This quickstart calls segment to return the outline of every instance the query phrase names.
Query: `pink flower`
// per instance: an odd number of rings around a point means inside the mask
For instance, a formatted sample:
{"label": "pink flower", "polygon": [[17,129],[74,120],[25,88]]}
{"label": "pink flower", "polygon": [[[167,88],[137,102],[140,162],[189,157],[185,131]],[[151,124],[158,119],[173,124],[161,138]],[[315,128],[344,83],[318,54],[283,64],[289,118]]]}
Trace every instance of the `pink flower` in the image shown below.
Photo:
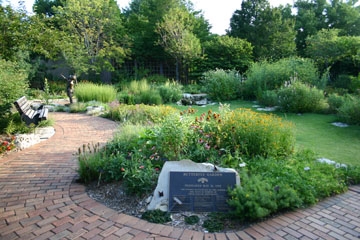
{"label": "pink flower", "polygon": [[144,166],[143,165],[138,168],[140,169],[144,169]]}

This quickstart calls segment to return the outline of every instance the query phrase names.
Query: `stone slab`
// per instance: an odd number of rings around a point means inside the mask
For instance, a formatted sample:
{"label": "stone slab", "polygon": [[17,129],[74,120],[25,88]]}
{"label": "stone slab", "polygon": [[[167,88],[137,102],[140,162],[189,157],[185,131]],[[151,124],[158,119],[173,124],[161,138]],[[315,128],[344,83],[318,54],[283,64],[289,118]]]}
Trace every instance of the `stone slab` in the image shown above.
{"label": "stone slab", "polygon": [[[161,172],[158,178],[158,182],[156,188],[154,192],[151,200],[148,206],[148,210],[152,210],[159,209],[163,211],[169,211],[169,191],[170,177],[170,173],[175,171],[180,172],[214,172],[214,165],[209,163],[196,163],[190,160],[182,160],[180,161],[167,161],[162,168]],[[235,173],[236,179],[236,184],[240,186],[240,178],[236,170],[229,168],[223,168],[216,166],[217,172],[231,172]]]}

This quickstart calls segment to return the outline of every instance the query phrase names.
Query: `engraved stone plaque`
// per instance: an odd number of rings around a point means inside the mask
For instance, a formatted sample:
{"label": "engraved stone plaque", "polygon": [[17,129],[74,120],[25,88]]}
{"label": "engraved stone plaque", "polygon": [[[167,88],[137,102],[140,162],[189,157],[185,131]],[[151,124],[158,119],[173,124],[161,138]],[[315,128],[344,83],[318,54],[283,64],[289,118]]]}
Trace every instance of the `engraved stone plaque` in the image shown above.
{"label": "engraved stone plaque", "polygon": [[229,210],[229,207],[227,203],[228,195],[227,193],[229,188],[235,187],[236,183],[236,174],[233,172],[170,172],[169,207],[170,212],[190,211],[197,212],[225,212]]}

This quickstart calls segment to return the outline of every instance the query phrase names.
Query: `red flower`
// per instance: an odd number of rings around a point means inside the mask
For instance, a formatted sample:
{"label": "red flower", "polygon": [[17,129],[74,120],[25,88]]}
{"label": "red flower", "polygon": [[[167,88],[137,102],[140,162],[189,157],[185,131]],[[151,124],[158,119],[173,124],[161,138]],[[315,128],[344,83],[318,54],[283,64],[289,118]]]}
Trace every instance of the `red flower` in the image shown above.
{"label": "red flower", "polygon": [[3,146],[7,146],[9,143],[6,141],[4,141],[3,144]]}

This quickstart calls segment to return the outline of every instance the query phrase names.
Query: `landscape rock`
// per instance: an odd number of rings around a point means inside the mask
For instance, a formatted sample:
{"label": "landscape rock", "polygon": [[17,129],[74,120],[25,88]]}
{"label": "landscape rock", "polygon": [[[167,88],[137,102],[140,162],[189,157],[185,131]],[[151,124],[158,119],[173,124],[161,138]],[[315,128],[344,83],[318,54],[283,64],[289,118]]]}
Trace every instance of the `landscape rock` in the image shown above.
{"label": "landscape rock", "polygon": [[[170,171],[175,172],[173,171],[182,172],[214,172],[214,165],[209,163],[196,163],[190,160],[182,160],[180,161],[167,161],[162,168],[161,172],[159,176],[157,186],[155,190],[150,203],[146,209],[151,210],[159,209],[163,211],[168,211],[169,191]],[[236,176],[236,184],[240,186],[240,178],[238,174],[235,169],[216,167],[217,171],[222,172],[235,172]],[[161,197],[159,193],[159,192],[162,192]]]}

